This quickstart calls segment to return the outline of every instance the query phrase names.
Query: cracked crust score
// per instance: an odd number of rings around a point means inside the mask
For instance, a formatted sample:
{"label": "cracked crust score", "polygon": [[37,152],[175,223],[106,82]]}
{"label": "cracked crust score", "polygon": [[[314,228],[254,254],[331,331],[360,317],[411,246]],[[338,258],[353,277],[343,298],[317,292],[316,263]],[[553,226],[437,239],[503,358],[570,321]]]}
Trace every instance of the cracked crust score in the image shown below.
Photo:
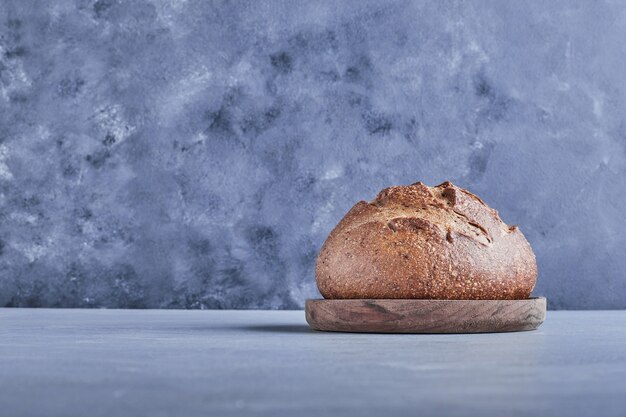
{"label": "cracked crust score", "polygon": [[408,186],[397,186],[382,190],[371,203],[360,201],[348,212],[331,233],[322,248],[317,260],[316,279],[321,294],[327,299],[366,298],[453,299],[528,299],[536,281],[537,271],[534,253],[518,227],[506,225],[499,217],[497,211],[489,207],[477,196],[448,182],[431,188],[419,182]]}

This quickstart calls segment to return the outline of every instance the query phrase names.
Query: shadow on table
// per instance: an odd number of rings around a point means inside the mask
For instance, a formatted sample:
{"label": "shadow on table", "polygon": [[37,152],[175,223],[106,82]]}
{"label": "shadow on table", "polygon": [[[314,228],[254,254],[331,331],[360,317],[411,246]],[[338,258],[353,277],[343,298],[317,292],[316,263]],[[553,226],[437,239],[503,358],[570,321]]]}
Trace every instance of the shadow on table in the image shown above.
{"label": "shadow on table", "polygon": [[240,327],[240,329],[250,331],[262,332],[273,333],[312,333],[316,332],[306,325],[292,324],[277,324],[275,325],[253,325]]}

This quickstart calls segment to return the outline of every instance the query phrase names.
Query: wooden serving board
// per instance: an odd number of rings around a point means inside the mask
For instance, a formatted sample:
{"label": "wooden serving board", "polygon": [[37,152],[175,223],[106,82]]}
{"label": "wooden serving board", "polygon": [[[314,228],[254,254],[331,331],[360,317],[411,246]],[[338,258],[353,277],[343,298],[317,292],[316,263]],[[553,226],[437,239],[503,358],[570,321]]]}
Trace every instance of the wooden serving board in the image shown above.
{"label": "wooden serving board", "polygon": [[367,299],[307,300],[305,306],[306,320],[314,330],[341,332],[395,333],[472,333],[505,332],[534,330],[544,321],[546,313],[546,299],[542,297],[519,300],[429,300],[407,299]]}

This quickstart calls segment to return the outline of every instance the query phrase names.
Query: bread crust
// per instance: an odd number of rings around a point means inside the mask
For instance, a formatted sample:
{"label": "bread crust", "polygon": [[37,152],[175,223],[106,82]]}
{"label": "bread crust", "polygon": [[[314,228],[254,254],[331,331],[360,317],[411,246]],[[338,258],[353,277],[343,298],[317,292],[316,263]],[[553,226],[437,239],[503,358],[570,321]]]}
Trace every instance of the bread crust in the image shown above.
{"label": "bread crust", "polygon": [[489,207],[477,196],[447,181],[433,188],[418,182],[409,186],[397,186],[384,189],[370,202],[360,201],[349,211],[329,235],[318,256],[316,267],[316,281],[321,294],[328,299],[380,298],[395,299],[523,299],[529,297],[536,283],[537,271],[535,256],[528,242],[517,226],[508,226],[500,218],[496,210]]}

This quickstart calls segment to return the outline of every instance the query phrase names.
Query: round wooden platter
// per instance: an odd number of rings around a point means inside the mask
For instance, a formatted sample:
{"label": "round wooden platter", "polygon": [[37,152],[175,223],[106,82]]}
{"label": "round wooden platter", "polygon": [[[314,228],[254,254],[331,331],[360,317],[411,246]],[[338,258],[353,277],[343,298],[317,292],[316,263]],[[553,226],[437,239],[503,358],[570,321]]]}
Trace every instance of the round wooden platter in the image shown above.
{"label": "round wooden platter", "polygon": [[429,300],[407,299],[329,299],[307,300],[305,306],[306,320],[313,329],[323,331],[381,333],[483,333],[525,331],[537,329],[545,319],[546,311],[546,299],[541,297],[518,300]]}

